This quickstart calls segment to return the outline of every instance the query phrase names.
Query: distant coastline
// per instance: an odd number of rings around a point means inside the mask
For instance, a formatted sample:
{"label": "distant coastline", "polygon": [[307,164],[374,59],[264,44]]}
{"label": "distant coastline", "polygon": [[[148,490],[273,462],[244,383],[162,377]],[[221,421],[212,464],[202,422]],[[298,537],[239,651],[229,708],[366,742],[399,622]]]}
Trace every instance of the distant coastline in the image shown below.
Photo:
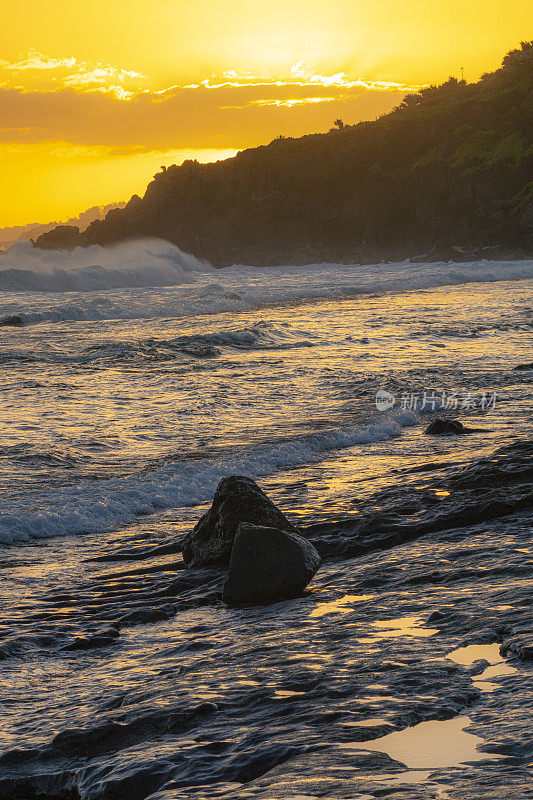
{"label": "distant coastline", "polygon": [[63,225],[78,227],[82,231],[97,219],[103,219],[110,210],[117,208],[122,208],[127,204],[124,202],[114,202],[103,205],[92,206],[76,217],[61,223],[57,221],[46,223],[38,223],[34,222],[19,226],[12,226],[0,228],[0,250],[10,247],[14,243],[18,241],[26,241],[37,238],[43,234]]}

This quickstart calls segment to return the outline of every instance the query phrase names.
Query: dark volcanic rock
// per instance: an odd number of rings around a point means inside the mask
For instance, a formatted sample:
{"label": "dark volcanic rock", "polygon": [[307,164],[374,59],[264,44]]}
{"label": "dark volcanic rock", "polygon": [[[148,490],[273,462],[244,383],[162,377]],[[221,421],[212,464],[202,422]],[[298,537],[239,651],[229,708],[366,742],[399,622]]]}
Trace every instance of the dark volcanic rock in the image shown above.
{"label": "dark volcanic rock", "polygon": [[15,315],[11,315],[4,318],[0,321],[0,326],[16,327],[20,327],[24,325],[24,321],[20,315],[16,314]]}
{"label": "dark volcanic rock", "polygon": [[513,655],[525,660],[529,660],[533,659],[533,632],[521,633],[504,640],[500,648],[500,653],[502,656]]}
{"label": "dark volcanic rock", "polygon": [[257,604],[275,602],[300,595],[319,568],[321,561],[319,554],[311,543],[297,534],[274,528],[257,526],[244,523],[239,526],[234,541],[229,568],[229,572],[223,591],[223,600],[228,604]]}
{"label": "dark volcanic rock", "polygon": [[529,363],[519,364],[512,369],[517,370],[526,370],[533,369],[533,362]]}
{"label": "dark volcanic rock", "polygon": [[457,420],[435,419],[427,428],[425,431],[426,434],[435,435],[462,435],[480,431],[483,429],[467,427],[458,421]]}
{"label": "dark volcanic rock", "polygon": [[219,483],[210,509],[198,522],[191,533],[186,537],[183,549],[183,557],[187,567],[225,566],[229,564],[234,538],[240,524],[244,522],[251,524],[277,528],[292,533],[299,533],[297,529],[261,490],[253,480],[244,476],[230,476]]}
{"label": "dark volcanic rock", "polygon": [[34,243],[37,248],[49,250],[71,250],[80,245],[80,231],[78,226],[70,225],[61,225],[48,232],[41,234]]}

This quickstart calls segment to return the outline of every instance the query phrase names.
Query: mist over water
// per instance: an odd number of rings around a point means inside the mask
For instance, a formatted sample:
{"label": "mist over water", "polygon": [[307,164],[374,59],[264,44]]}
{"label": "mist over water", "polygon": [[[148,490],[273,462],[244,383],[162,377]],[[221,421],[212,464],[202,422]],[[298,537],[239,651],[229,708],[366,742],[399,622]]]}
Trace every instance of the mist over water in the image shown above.
{"label": "mist over water", "polygon": [[474,282],[526,279],[533,277],[533,260],[412,263],[408,261],[368,265],[320,264],[259,268],[240,265],[218,270],[162,240],[140,240],[106,247],[95,245],[70,252],[38,250],[27,242],[17,243],[0,256],[0,318],[17,313],[25,323],[45,322],[180,317],[252,310],[287,303],[298,303],[319,299],[339,299],[360,294],[405,291]]}
{"label": "mist over water", "polygon": [[[54,800],[167,800],[232,798],[392,796],[435,798],[520,797],[526,786],[528,663],[516,654],[527,644],[532,510],[531,389],[533,370],[513,368],[531,362],[533,262],[348,265],[212,269],[164,242],[154,241],[59,254],[17,246],[0,257],[0,319],[20,314],[22,327],[0,327],[0,398],[4,435],[0,449],[0,568],[2,572],[0,648],[4,694],[0,715],[0,797]],[[318,549],[324,562],[307,595],[275,606],[233,610],[220,603],[223,575],[215,570],[183,570],[180,540],[208,507],[218,480],[235,472],[253,477]],[[428,745],[419,760],[401,761],[402,741],[386,736],[446,719],[456,740],[448,758]],[[428,437],[423,430],[439,411],[410,404],[409,397],[458,395],[459,402],[444,413],[481,430],[466,437]],[[447,657],[460,647],[507,642],[514,669],[502,667],[491,649],[491,691],[484,691],[483,664]],[[397,402],[384,413],[375,408],[378,389],[391,393]]]}
{"label": "mist over water", "polygon": [[212,272],[212,267],[191,255],[184,253],[169,243],[158,239],[146,239],[138,241],[129,242],[103,247],[96,245],[71,251],[54,251],[37,249],[29,242],[16,242],[5,252],[0,254],[0,291],[86,291],[124,287],[165,286],[193,282],[195,273]]}

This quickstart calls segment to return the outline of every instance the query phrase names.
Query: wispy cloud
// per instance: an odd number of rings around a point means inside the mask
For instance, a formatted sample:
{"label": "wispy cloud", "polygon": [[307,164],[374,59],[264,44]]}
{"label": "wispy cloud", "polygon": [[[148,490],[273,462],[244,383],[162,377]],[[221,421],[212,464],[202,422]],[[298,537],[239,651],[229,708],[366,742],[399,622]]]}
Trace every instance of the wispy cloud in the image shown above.
{"label": "wispy cloud", "polygon": [[325,96],[323,97],[314,97],[294,98],[278,99],[264,100],[260,99],[251,101],[253,105],[262,106],[274,106],[291,108],[300,105],[329,102],[333,102],[337,98],[330,96]]}
{"label": "wispy cloud", "polygon": [[14,62],[9,62],[4,60],[0,60],[0,66],[4,69],[16,72],[31,70],[47,70],[70,69],[76,64],[76,59],[72,57],[58,59],[43,54],[35,50],[30,50],[25,59]]}
{"label": "wispy cloud", "polygon": [[283,75],[264,75],[230,69],[187,85],[175,84],[160,88],[148,77],[133,69],[103,63],[91,64],[68,57],[55,58],[33,51],[22,60],[15,62],[0,61],[0,142],[29,144],[63,142],[73,146],[123,148],[128,152],[196,148],[240,148],[255,145],[281,134],[296,136],[312,131],[328,130],[336,116],[350,122],[372,118],[388,110],[407,93],[420,88],[398,82],[374,81],[351,77],[342,72],[321,74],[299,60]]}
{"label": "wispy cloud", "polygon": [[[191,90],[207,90],[220,94],[226,90],[243,90],[243,96],[254,90],[256,95],[244,101],[251,105],[294,107],[298,105],[329,102],[336,97],[340,98],[343,92],[363,91],[384,92],[412,92],[422,87],[397,82],[368,80],[361,78],[350,78],[344,71],[327,75],[317,72],[300,60],[291,67],[286,76],[258,75],[233,69],[224,70],[219,76],[214,74],[195,83],[183,85],[175,84],[165,88],[147,87],[148,76],[134,70],[107,64],[91,64],[80,61],[73,57],[53,57],[32,49],[24,58],[14,62],[0,61],[0,77],[6,77],[0,84],[25,91],[56,91],[62,86],[81,92],[98,92],[111,95],[123,102],[142,95],[152,95],[156,101],[171,97],[177,92]],[[328,90],[328,96],[319,96],[316,92],[323,89]],[[290,97],[283,96],[288,90],[293,90]],[[276,92],[282,96],[271,97]],[[242,102],[234,107],[243,107]]]}
{"label": "wispy cloud", "polygon": [[[0,60],[0,74],[7,76],[7,80],[2,81],[0,85],[10,85],[15,88],[21,80],[21,73],[25,74],[23,90],[44,90],[52,88],[56,90],[61,86],[69,87],[88,92],[95,91],[112,94],[119,100],[129,100],[133,95],[142,91],[142,83],[147,76],[135,70],[126,69],[107,64],[89,64],[72,57],[54,58],[34,50],[28,53],[26,58],[15,62]],[[129,88],[123,88],[125,83]]]}
{"label": "wispy cloud", "polygon": [[147,78],[146,76],[132,70],[125,70],[110,66],[101,67],[101,66],[90,69],[85,65],[81,65],[80,69],[76,72],[65,77],[63,81],[64,85],[81,87],[93,84],[105,85],[110,80],[117,80],[122,83],[126,80],[141,79]]}
{"label": "wispy cloud", "polygon": [[360,78],[349,78],[345,72],[339,72],[328,75],[318,73],[300,61],[291,66],[288,76],[284,79],[265,76],[256,76],[250,73],[241,73],[234,70],[223,71],[221,77],[214,75],[195,84],[189,84],[186,88],[196,88],[219,89],[227,87],[241,88],[248,87],[284,87],[288,86],[309,87],[333,87],[341,89],[362,89],[374,91],[411,92],[419,90],[422,86],[398,82],[384,81],[373,81]]}
{"label": "wispy cloud", "polygon": [[93,84],[101,84],[109,80],[115,74],[115,69],[111,67],[98,67],[91,70],[81,70],[73,74],[66,77],[63,82],[66,86],[85,86]]}

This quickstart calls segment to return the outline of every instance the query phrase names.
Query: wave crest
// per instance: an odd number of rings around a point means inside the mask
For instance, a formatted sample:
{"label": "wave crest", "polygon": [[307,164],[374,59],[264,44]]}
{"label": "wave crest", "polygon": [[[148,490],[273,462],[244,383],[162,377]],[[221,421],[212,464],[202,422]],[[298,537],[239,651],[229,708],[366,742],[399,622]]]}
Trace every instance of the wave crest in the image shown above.
{"label": "wave crest", "polygon": [[0,254],[0,291],[87,291],[134,287],[166,286],[194,282],[194,273],[203,273],[214,270],[211,266],[167,242],[157,239],[145,239],[104,247],[94,245],[69,251],[53,251],[34,248],[29,242],[17,242],[7,252]]}

